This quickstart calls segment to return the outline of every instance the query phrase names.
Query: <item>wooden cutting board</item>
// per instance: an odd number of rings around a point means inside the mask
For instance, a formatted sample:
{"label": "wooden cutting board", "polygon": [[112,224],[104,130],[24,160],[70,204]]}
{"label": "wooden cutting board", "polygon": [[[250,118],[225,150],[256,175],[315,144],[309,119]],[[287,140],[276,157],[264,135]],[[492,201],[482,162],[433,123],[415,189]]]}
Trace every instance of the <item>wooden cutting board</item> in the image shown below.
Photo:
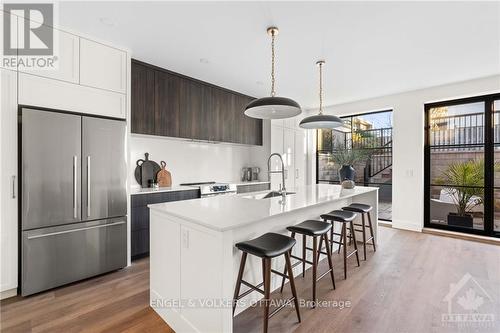
{"label": "wooden cutting board", "polygon": [[171,173],[165,169],[166,167],[166,163],[163,161],[161,161],[161,169],[157,174],[157,181],[160,187],[170,187],[172,184]]}

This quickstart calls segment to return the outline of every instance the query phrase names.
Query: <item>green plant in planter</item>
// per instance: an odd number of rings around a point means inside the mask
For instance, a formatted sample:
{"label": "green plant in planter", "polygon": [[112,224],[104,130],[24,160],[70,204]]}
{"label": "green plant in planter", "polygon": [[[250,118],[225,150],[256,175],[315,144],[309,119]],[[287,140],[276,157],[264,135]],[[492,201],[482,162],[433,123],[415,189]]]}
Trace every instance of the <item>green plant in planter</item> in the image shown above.
{"label": "green plant in planter", "polygon": [[367,157],[367,153],[363,150],[355,149],[348,149],[341,147],[335,147],[332,154],[331,158],[333,162],[341,166],[347,165],[352,167],[357,162],[361,161]]}
{"label": "green plant in planter", "polygon": [[455,162],[449,165],[447,169],[443,171],[440,178],[438,178],[436,184],[444,186],[444,191],[453,199],[458,215],[465,216],[471,212],[473,208],[482,204],[484,199],[484,191],[482,187],[484,186],[484,160],[470,160],[466,162]]}
{"label": "green plant in planter", "polygon": [[[470,215],[474,207],[483,204],[484,200],[484,168],[485,170],[484,160],[471,160],[464,162],[455,162],[451,164],[447,168],[435,182],[439,185],[443,185],[444,190],[453,200],[457,210],[457,214],[461,216]],[[495,170],[500,170],[500,165],[499,164],[495,164]]]}

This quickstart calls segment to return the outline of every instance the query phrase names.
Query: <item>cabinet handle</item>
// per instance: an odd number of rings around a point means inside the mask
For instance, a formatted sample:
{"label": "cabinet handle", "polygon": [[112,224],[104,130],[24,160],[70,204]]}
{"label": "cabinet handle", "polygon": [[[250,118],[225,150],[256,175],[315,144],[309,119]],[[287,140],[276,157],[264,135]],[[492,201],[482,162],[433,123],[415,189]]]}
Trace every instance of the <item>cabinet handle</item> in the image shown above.
{"label": "cabinet handle", "polygon": [[295,178],[298,179],[299,177],[299,169],[295,169]]}
{"label": "cabinet handle", "polygon": [[73,216],[76,220],[77,216],[77,156],[73,156],[73,197],[74,195],[73,202]]}
{"label": "cabinet handle", "polygon": [[14,199],[16,198],[15,187],[16,181],[16,177],[14,174],[12,177],[12,198]]}
{"label": "cabinet handle", "polygon": [[87,156],[87,216],[90,217],[91,215],[91,183],[90,179],[91,175],[91,164],[90,166],[91,161],[91,157],[89,156]]}
{"label": "cabinet handle", "polygon": [[187,249],[189,249],[189,232],[188,230],[184,230],[182,234],[183,234],[183,239],[184,247]]}

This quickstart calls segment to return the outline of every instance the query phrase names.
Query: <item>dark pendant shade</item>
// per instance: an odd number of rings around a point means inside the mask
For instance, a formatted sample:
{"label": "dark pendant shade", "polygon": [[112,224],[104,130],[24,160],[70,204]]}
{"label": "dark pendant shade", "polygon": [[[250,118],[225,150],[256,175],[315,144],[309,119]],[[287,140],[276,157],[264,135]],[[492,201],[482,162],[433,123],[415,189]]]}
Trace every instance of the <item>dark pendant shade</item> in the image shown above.
{"label": "dark pendant shade", "polygon": [[253,118],[264,119],[280,119],[293,117],[298,115],[302,112],[301,108],[299,104],[293,100],[285,97],[265,97],[263,98],[257,99],[250,102],[245,108],[245,115]]}
{"label": "dark pendant shade", "polygon": [[301,128],[310,129],[333,129],[339,127],[343,125],[343,121],[339,117],[331,115],[320,114],[307,117],[302,120],[299,125]]}

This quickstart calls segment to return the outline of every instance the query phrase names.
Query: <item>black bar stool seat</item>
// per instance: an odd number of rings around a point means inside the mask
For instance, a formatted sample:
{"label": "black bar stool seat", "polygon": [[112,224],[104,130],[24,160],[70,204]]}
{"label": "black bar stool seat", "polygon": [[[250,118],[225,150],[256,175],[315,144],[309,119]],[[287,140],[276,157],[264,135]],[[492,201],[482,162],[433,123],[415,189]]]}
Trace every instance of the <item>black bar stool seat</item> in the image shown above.
{"label": "black bar stool seat", "polygon": [[[370,211],[372,210],[372,206],[365,204],[357,203],[353,203],[348,206],[341,208],[345,211],[356,212],[361,214],[362,224],[354,223],[354,226],[362,228],[359,229],[350,230],[349,239],[349,245],[351,242],[352,234],[356,231],[361,232],[363,240],[362,239],[363,245],[363,259],[366,260],[366,246],[370,240],[373,247],[374,252],[376,252],[376,248],[373,229],[372,224]],[[371,236],[367,237],[366,232],[366,228],[369,228],[370,235]],[[365,215],[368,217],[368,224],[366,224]]]}
{"label": "black bar stool seat", "polygon": [[328,232],[332,227],[330,223],[326,223],[322,221],[312,220],[307,220],[303,222],[293,226],[287,227],[287,230],[297,233],[304,234],[310,236],[319,236],[323,234]]}
{"label": "black bar stool seat", "polygon": [[240,242],[234,245],[240,250],[262,258],[272,258],[289,252],[292,247],[296,244],[296,240],[288,236],[275,233],[266,233],[259,237],[248,241]]}
{"label": "black bar stool seat", "polygon": [[[335,288],[335,284],[332,259],[332,255],[329,244],[328,232],[331,230],[332,226],[330,223],[314,220],[307,220],[296,225],[290,226],[286,228],[291,232],[291,237],[294,238],[296,234],[302,234],[302,257],[296,256],[290,253],[290,257],[297,260],[297,262],[291,265],[292,268],[302,263],[302,276],[305,277],[305,267],[306,263],[312,265],[312,276],[313,286],[312,290],[313,308],[316,307],[316,282],[328,274],[330,274],[334,290]],[[317,276],[317,271],[320,254],[326,255],[328,261],[329,269],[318,277]],[[311,248],[306,246],[306,237],[308,236],[312,237],[312,243],[313,247]],[[306,250],[312,251],[312,261],[306,259]],[[281,288],[282,293],[286,279],[283,276]],[[325,242],[326,248],[326,252],[321,251],[323,241]],[[318,245],[318,237],[319,239],[319,248]]]}
{"label": "black bar stool seat", "polygon": [[[360,266],[358,250],[355,236],[354,231],[354,226],[353,221],[357,216],[357,214],[351,211],[343,210],[335,210],[328,213],[319,216],[325,221],[332,221],[332,227],[330,231],[330,241],[332,250],[333,252],[333,244],[339,244],[338,254],[343,244],[344,277],[347,280],[347,260],[350,256],[355,255],[356,257],[358,267]],[[349,225],[349,229],[353,231],[352,236],[354,240],[354,250],[347,254],[347,225]],[[333,223],[335,222],[340,222],[342,225],[340,234],[334,232]],[[339,241],[333,240],[333,235],[340,236]]]}
{"label": "black bar stool seat", "polygon": [[[233,300],[233,316],[235,311],[236,301],[255,291],[263,294],[264,310],[264,317],[263,332],[267,333],[269,319],[292,302],[294,303],[297,316],[299,323],[301,320],[299,306],[294,280],[293,272],[290,258],[291,250],[296,243],[295,239],[287,236],[275,233],[266,233],[261,236],[251,240],[237,243],[235,247],[242,251],[242,255]],[[269,313],[270,307],[271,277],[272,272],[289,280],[292,293],[292,297],[286,300],[271,313]],[[246,261],[248,254],[254,255],[261,258],[262,264],[262,268],[263,282],[257,285],[254,285],[242,279]],[[271,259],[280,255],[284,255],[285,259],[285,273],[279,272],[271,268]],[[250,289],[240,294],[240,289],[242,284]],[[259,288],[263,286],[263,289]]]}
{"label": "black bar stool seat", "polygon": [[366,204],[354,203],[346,207],[344,207],[341,209],[348,211],[356,212],[361,213],[367,213],[371,211],[372,210],[372,206]]}
{"label": "black bar stool seat", "polygon": [[323,214],[320,217],[324,220],[330,220],[347,223],[352,221],[356,218],[356,214],[350,211],[340,210],[334,210],[329,213]]}

